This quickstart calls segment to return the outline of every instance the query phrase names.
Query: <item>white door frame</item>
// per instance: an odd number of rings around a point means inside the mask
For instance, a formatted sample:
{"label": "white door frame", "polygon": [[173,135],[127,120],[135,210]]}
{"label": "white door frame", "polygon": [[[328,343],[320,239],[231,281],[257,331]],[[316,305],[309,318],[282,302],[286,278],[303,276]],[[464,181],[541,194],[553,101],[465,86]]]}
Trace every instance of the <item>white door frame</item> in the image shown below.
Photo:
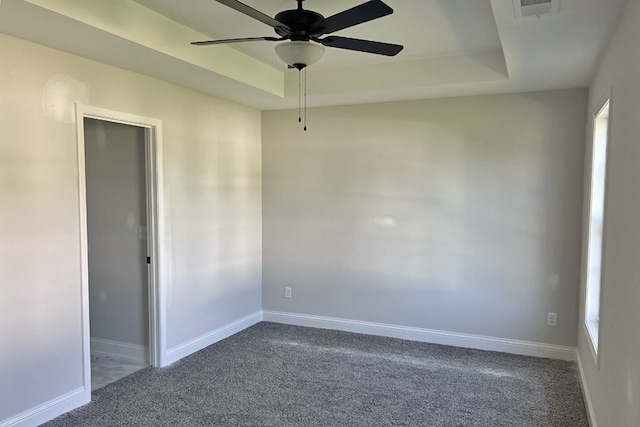
{"label": "white door frame", "polygon": [[85,154],[84,117],[145,128],[145,151],[148,237],[147,242],[147,254],[152,259],[148,267],[149,307],[149,363],[153,366],[160,367],[166,365],[166,327],[165,282],[162,267],[165,253],[164,224],[162,149],[162,124],[161,120],[76,103],[76,121],[78,165],[80,235],[81,277],[83,371],[86,403],[91,401],[90,325],[89,308],[88,251]]}

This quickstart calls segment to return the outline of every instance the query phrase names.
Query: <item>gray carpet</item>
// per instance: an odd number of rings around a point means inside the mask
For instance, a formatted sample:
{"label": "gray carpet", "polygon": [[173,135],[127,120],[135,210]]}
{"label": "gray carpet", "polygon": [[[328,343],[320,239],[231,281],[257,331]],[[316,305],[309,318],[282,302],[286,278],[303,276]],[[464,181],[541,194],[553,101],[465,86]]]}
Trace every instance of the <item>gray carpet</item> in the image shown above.
{"label": "gray carpet", "polygon": [[163,369],[147,368],[94,392],[92,403],[51,421],[47,426],[477,426],[559,427],[588,426],[575,363],[465,349],[348,333],[267,323],[261,323]]}

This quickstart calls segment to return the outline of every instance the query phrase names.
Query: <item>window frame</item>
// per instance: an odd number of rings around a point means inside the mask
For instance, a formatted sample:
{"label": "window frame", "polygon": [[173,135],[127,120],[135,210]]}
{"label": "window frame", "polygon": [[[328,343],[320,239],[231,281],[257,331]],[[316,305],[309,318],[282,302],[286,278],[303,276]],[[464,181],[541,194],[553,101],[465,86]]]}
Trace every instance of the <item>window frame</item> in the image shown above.
{"label": "window frame", "polygon": [[[584,301],[582,323],[595,363],[599,368],[599,360],[602,326],[603,288],[603,280],[605,269],[605,264],[604,260],[606,228],[605,223],[608,194],[609,168],[609,159],[611,140],[612,97],[610,91],[592,117],[592,127],[590,156],[588,160],[589,173],[588,190],[588,198],[586,208],[586,242],[585,261],[583,266],[584,282]],[[599,128],[599,122],[605,109],[607,110],[604,146],[604,170],[602,176],[602,208],[599,214],[601,218],[600,228],[599,257],[598,297],[596,317],[596,321],[592,320],[593,314],[590,302],[592,298],[590,290],[593,285],[590,275],[591,268],[592,236],[592,220],[593,214],[592,209],[594,194],[594,171],[595,167],[597,138],[602,128]]]}

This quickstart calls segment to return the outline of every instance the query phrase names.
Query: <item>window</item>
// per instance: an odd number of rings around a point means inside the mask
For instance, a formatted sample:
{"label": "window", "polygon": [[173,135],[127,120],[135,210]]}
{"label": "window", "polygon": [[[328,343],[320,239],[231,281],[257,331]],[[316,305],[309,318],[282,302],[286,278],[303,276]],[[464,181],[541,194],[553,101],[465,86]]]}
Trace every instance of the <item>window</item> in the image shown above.
{"label": "window", "polygon": [[586,278],[586,292],[585,325],[595,353],[597,355],[598,349],[600,318],[600,305],[602,264],[603,230],[606,167],[609,117],[609,100],[595,116],[593,132],[593,145],[591,163],[591,174],[589,208],[589,221]]}

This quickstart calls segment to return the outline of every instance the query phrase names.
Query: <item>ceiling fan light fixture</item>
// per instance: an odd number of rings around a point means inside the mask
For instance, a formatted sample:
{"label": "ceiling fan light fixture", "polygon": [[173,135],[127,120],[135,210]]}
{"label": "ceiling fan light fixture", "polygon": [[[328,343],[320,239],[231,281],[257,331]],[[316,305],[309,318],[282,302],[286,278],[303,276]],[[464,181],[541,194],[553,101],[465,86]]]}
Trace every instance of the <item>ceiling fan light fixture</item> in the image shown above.
{"label": "ceiling fan light fixture", "polygon": [[291,41],[276,45],[275,50],[280,59],[287,64],[290,65],[299,70],[315,63],[321,58],[325,50],[324,46],[308,41]]}

